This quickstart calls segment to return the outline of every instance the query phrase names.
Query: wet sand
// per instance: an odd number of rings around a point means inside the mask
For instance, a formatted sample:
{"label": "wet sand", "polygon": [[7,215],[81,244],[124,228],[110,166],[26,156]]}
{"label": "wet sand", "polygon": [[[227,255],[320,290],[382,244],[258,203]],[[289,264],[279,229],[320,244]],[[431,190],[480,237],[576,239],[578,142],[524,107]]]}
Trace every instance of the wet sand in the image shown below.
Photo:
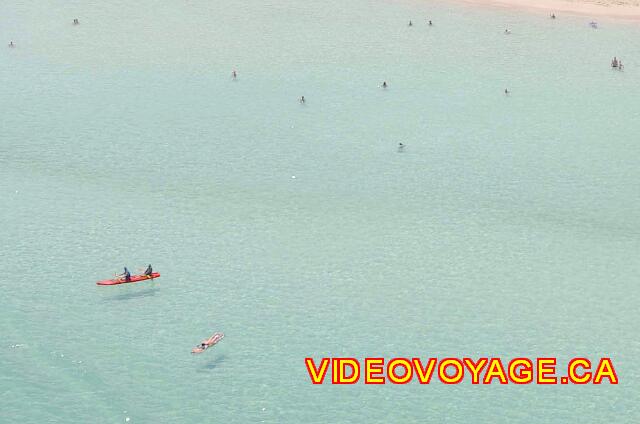
{"label": "wet sand", "polygon": [[537,12],[555,13],[558,18],[565,14],[589,16],[593,18],[604,17],[631,20],[640,22],[640,0],[577,0],[573,1],[569,0],[456,0],[464,3],[482,6],[486,6],[527,10]]}

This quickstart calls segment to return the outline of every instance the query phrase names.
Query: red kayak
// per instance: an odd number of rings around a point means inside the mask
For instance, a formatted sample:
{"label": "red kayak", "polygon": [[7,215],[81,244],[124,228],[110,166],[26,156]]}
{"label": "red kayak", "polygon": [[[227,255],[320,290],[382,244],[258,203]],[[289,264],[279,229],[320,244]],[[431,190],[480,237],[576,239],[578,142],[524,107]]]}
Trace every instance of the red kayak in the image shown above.
{"label": "red kayak", "polygon": [[117,285],[122,284],[133,283],[158,278],[160,277],[160,273],[155,272],[150,275],[131,275],[130,281],[126,281],[123,277],[107,280],[98,281],[96,284],[99,285]]}

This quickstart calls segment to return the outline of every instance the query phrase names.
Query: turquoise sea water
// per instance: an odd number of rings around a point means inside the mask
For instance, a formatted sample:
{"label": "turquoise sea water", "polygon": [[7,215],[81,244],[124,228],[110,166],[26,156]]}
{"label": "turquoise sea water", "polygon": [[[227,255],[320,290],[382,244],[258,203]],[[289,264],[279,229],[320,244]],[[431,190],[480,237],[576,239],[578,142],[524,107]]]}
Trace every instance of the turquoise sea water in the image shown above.
{"label": "turquoise sea water", "polygon": [[[0,422],[43,423],[195,422],[336,423],[394,422],[555,423],[640,422],[639,318],[640,158],[639,137],[640,27],[602,19],[598,31],[587,27],[589,19],[470,8],[435,2],[258,0],[100,2],[93,0],[0,2],[0,236]],[[459,385],[311,386],[303,361],[306,356],[406,357],[557,356],[562,364],[572,356],[611,357],[621,380],[618,386],[485,386]],[[134,270],[151,262],[163,277],[149,284],[97,288],[94,282],[111,276],[125,265]],[[215,331],[224,331],[225,340],[201,356],[191,356],[191,347]],[[621,57],[627,68],[621,73],[608,68],[612,56]]]}

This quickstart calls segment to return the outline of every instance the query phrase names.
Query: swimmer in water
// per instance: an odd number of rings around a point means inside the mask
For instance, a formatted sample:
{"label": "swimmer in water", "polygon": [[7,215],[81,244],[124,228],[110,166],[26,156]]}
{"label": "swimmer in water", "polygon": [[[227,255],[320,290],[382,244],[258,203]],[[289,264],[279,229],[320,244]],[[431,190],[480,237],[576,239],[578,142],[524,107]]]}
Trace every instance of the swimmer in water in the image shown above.
{"label": "swimmer in water", "polygon": [[14,44],[12,40],[8,45],[8,47],[12,48],[16,46]]}
{"label": "swimmer in water", "polygon": [[551,15],[551,19],[556,19],[556,16],[553,12]]}
{"label": "swimmer in water", "polygon": [[74,26],[75,25],[78,25],[79,23],[79,21],[76,17],[73,21]]}
{"label": "swimmer in water", "polygon": [[408,26],[413,26],[411,19],[408,24]]}
{"label": "swimmer in water", "polygon": [[511,34],[511,31],[509,29],[505,29],[504,33],[507,34]]}
{"label": "swimmer in water", "polygon": [[193,348],[191,352],[195,354],[201,353],[205,351],[205,350],[219,342],[224,337],[224,333],[215,333],[214,335],[198,344],[197,346]]}
{"label": "swimmer in water", "polygon": [[618,57],[614,57],[611,63],[611,67],[613,68],[617,68],[619,66],[619,62],[617,58]]}
{"label": "swimmer in water", "polygon": [[509,90],[505,88],[504,93],[506,95],[507,95],[511,92]]}
{"label": "swimmer in water", "polygon": [[232,73],[232,79],[236,79],[237,78],[237,74],[236,70],[233,70]]}
{"label": "swimmer in water", "polygon": [[382,85],[382,88],[386,89],[388,86],[385,80]]}
{"label": "swimmer in water", "polygon": [[405,146],[403,143],[399,143],[398,146],[398,152],[402,152],[404,150]]}
{"label": "swimmer in water", "polygon": [[202,342],[192,349],[192,353],[201,353],[205,351],[210,345],[207,342],[209,341],[204,341],[206,342]]}
{"label": "swimmer in water", "polygon": [[428,23],[429,26],[432,26],[433,24],[431,20],[429,20]]}
{"label": "swimmer in water", "polygon": [[301,96],[299,100],[300,103],[303,104],[305,103],[305,97],[303,96]]}
{"label": "swimmer in water", "polygon": [[620,59],[618,62],[618,70],[621,71],[622,71],[624,66],[623,65]]}

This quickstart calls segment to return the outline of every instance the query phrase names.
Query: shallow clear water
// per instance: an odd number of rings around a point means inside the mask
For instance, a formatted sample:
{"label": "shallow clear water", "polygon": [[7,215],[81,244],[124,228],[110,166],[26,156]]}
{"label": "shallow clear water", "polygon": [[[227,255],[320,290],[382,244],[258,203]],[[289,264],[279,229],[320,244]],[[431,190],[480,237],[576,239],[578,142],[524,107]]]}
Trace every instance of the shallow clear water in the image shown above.
{"label": "shallow clear water", "polygon": [[[17,48],[0,48],[0,270],[0,389],[2,422],[191,422],[479,422],[494,423],[639,422],[638,319],[640,172],[638,90],[640,75],[640,27],[603,19],[597,31],[587,27],[588,19],[534,15],[423,2],[269,0],[136,2],[0,2],[0,42],[15,41]],[[611,356],[621,381],[618,386],[443,386],[351,386],[311,385],[302,359],[325,356],[558,356],[561,362],[575,356]],[[94,283],[127,265],[133,270],[151,262],[163,277],[150,284],[98,288]],[[225,340],[202,356],[190,356],[190,347],[216,330],[226,332]],[[608,63],[613,55],[624,58],[625,72],[611,71]]]}

